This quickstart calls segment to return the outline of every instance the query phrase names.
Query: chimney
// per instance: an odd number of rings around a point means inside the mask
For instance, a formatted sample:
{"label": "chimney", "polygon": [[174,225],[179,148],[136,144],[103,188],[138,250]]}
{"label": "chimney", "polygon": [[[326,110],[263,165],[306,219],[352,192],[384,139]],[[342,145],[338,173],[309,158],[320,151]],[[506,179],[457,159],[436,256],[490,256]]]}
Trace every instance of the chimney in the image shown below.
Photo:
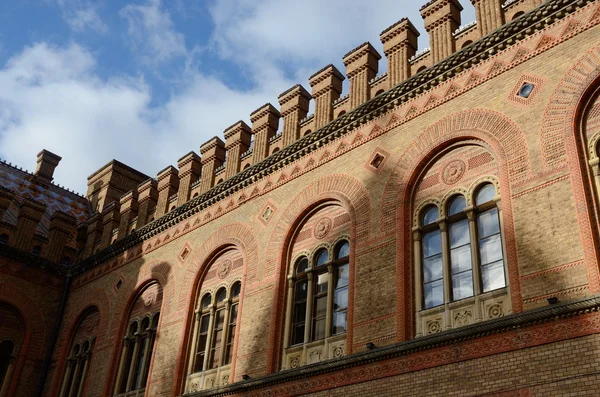
{"label": "chimney", "polygon": [[300,129],[299,124],[301,120],[305,118],[308,112],[311,96],[305,88],[299,84],[297,84],[280,95],[279,95],[278,99],[281,106],[281,115],[283,118],[283,124],[282,141],[283,147],[286,147],[298,140],[300,136]]}
{"label": "chimney", "polygon": [[16,237],[14,246],[19,249],[29,252],[33,246],[33,237],[37,226],[46,210],[46,205],[33,200],[32,199],[24,198],[22,203],[21,203],[18,216]]}
{"label": "chimney", "polygon": [[237,174],[240,170],[240,166],[241,162],[240,158],[241,154],[247,151],[251,142],[251,129],[244,121],[239,121],[223,131],[226,142],[227,159],[224,179],[226,180]]}
{"label": "chimney", "polygon": [[58,263],[63,259],[64,255],[65,246],[70,236],[76,232],[76,218],[70,215],[56,210],[51,217],[49,231],[49,242],[46,257],[50,262]]}
{"label": "chimney", "polygon": [[369,81],[377,75],[378,69],[378,62],[382,57],[369,42],[366,42],[348,53],[343,57],[343,61],[346,68],[346,74],[350,81],[350,109],[353,109],[370,99]]}
{"label": "chimney", "polygon": [[281,116],[278,110],[269,103],[267,103],[253,112],[250,116],[252,124],[252,134],[255,134],[254,140],[253,159],[252,157],[253,164],[256,164],[268,156],[269,142],[270,138],[276,135],[279,124],[279,119]]}
{"label": "chimney", "polygon": [[168,166],[157,174],[158,185],[158,201],[156,206],[155,219],[158,219],[168,212],[169,198],[178,191],[179,183],[178,171],[174,166]]}
{"label": "chimney", "polygon": [[201,193],[204,193],[214,186],[214,177],[215,169],[221,166],[225,162],[226,154],[225,145],[221,139],[215,136],[200,147],[202,167],[201,189]]}
{"label": "chimney", "polygon": [[87,237],[84,254],[84,257],[88,257],[92,255],[97,241],[102,234],[102,215],[98,212],[96,212],[88,219],[87,224],[88,224],[87,231]]}
{"label": "chimney", "polygon": [[130,224],[133,219],[137,216],[139,208],[138,197],[137,191],[130,191],[121,197],[120,202],[120,221],[119,226],[118,239],[120,240],[128,235],[128,229]]}
{"label": "chimney", "polygon": [[312,89],[312,96],[315,101],[314,119],[315,126],[315,130],[320,128],[330,122],[333,118],[333,102],[339,98],[342,91],[342,82],[345,78],[334,66],[330,64],[314,74],[309,79],[309,83]]}
{"label": "chimney", "polygon": [[461,19],[460,13],[463,9],[458,0],[432,0],[421,8],[421,14],[425,22],[425,28],[429,34],[432,60],[433,65],[455,52],[455,44],[454,32],[460,27]]}
{"label": "chimney", "polygon": [[38,153],[37,158],[37,165],[36,170],[34,174],[37,180],[42,183],[47,185],[51,183],[53,179],[53,174],[56,167],[59,163],[62,158],[59,156],[45,149]]}
{"label": "chimney", "polygon": [[475,5],[477,25],[480,37],[482,37],[495,30],[504,24],[504,15],[502,7],[503,0],[471,0],[472,4]]}
{"label": "chimney", "polygon": [[140,184],[137,189],[138,195],[139,208],[138,213],[138,218],[136,222],[136,228],[139,229],[148,223],[148,215],[151,209],[157,206],[156,205],[158,197],[157,181],[153,179],[148,179]]}
{"label": "chimney", "polygon": [[200,156],[192,151],[178,160],[179,176],[179,187],[177,199],[177,206],[180,206],[186,203],[190,198],[191,187],[193,183],[197,181],[201,176],[202,166]]}
{"label": "chimney", "polygon": [[102,236],[100,246],[101,250],[102,249],[111,245],[113,234],[113,230],[119,227],[120,219],[120,206],[119,202],[111,202],[104,210],[102,214],[102,221],[103,225]]}
{"label": "chimney", "polygon": [[404,18],[381,33],[380,38],[384,48],[384,53],[388,61],[388,87],[391,88],[408,79],[411,75],[410,65],[409,61],[416,53],[418,46],[418,37],[420,34],[408,19]]}

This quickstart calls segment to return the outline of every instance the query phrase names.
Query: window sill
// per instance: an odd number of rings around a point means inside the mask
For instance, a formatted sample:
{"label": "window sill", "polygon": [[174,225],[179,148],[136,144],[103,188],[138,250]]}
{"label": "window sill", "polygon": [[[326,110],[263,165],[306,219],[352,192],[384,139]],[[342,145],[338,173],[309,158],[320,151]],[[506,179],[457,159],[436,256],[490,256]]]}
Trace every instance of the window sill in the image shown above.
{"label": "window sill", "polygon": [[187,385],[186,389],[188,393],[203,390],[210,389],[229,384],[229,380],[231,367],[231,364],[220,367],[190,374],[187,379]]}
{"label": "window sill", "polygon": [[338,334],[324,339],[290,347],[284,350],[282,370],[287,369],[292,369],[309,364],[313,364],[330,359],[343,357],[346,353],[346,334]]}

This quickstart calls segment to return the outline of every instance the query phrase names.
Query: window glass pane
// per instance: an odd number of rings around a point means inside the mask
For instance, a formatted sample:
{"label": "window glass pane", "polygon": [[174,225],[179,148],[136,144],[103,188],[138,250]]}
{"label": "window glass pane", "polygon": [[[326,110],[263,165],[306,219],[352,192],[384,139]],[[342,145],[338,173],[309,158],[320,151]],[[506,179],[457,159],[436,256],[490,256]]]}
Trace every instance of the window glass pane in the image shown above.
{"label": "window glass pane", "polygon": [[315,294],[326,293],[328,289],[329,275],[328,273],[325,273],[317,275],[317,279],[315,291]]}
{"label": "window glass pane", "polygon": [[217,303],[223,302],[225,300],[226,296],[226,291],[224,287],[217,292]]}
{"label": "window glass pane", "polygon": [[337,267],[336,276],[336,282],[334,286],[336,288],[340,288],[348,285],[349,275],[349,271],[347,263],[346,265],[340,266]]}
{"label": "window glass pane", "polygon": [[203,297],[201,305],[202,309],[206,309],[210,306],[211,302],[212,299],[210,294],[207,294]]}
{"label": "window glass pane", "polygon": [[306,257],[302,257],[297,261],[296,268],[296,274],[303,273],[308,267],[308,260]]}
{"label": "window glass pane", "polygon": [[349,256],[349,248],[350,250],[349,243],[345,241],[344,242],[339,244],[337,250],[336,255],[336,259],[340,259]]}
{"label": "window glass pane", "polygon": [[505,287],[506,285],[505,281],[504,266],[503,261],[499,261],[482,267],[482,274],[483,292],[486,292]]}
{"label": "window glass pane", "polygon": [[209,322],[209,315],[205,315],[201,317],[200,331],[201,333],[205,333],[208,332]]}
{"label": "window glass pane", "polygon": [[433,206],[426,210],[426,211],[423,216],[423,225],[427,225],[435,223],[435,222],[439,217],[439,213],[437,207]]}
{"label": "window glass pane", "polygon": [[469,297],[473,296],[473,286],[472,273],[470,270],[452,276],[453,299],[458,300]]}
{"label": "window glass pane", "polygon": [[306,313],[306,305],[303,301],[302,303],[296,304],[295,308],[294,317],[294,322],[296,323],[303,322],[305,321]]}
{"label": "window glass pane", "polygon": [[322,298],[317,298],[315,301],[315,309],[313,315],[316,317],[325,316],[327,311],[327,298],[325,297],[320,297]]}
{"label": "window glass pane", "polygon": [[466,206],[466,201],[464,197],[465,196],[460,195],[452,199],[448,208],[448,215],[451,216],[462,212]]}
{"label": "window glass pane", "polygon": [[343,288],[345,289],[336,290],[334,294],[334,310],[343,310],[347,308],[348,304],[348,292],[347,288]]}
{"label": "window glass pane", "polygon": [[452,274],[454,274],[469,270],[472,268],[471,261],[471,248],[470,244],[450,250],[451,252],[451,262]]}
{"label": "window glass pane", "polygon": [[438,280],[424,285],[424,300],[425,308],[429,308],[434,307],[440,305],[444,303],[443,294],[443,280]]}
{"label": "window glass pane", "polygon": [[423,253],[424,257],[429,257],[441,253],[441,234],[439,230],[437,230],[429,233],[426,233],[423,237]]}
{"label": "window glass pane", "polygon": [[229,315],[230,317],[230,324],[235,324],[237,319],[237,312],[238,306],[237,304],[233,304],[230,309]]}
{"label": "window glass pane", "polygon": [[491,235],[496,234],[500,232],[498,213],[497,208],[494,208],[481,213],[477,216],[478,222],[478,235],[480,239],[484,238]]}
{"label": "window glass pane", "polygon": [[423,268],[423,278],[425,283],[443,278],[442,256],[443,255],[439,254],[438,255],[427,258],[424,259]]}
{"label": "window glass pane", "polygon": [[467,244],[470,242],[468,220],[466,219],[461,220],[461,221],[450,224],[449,230],[450,242],[450,248],[453,248]]}
{"label": "window glass pane", "polygon": [[338,312],[334,313],[333,322],[333,335],[337,334],[346,333],[346,328],[347,320],[346,318],[347,314],[344,310],[344,312]]}
{"label": "window glass pane", "polygon": [[496,233],[496,235],[480,240],[480,254],[482,266],[486,264],[503,259],[501,242],[500,235]]}
{"label": "window glass pane", "polygon": [[304,334],[305,330],[304,323],[297,325],[294,329],[292,345],[294,345],[299,344],[304,342]]}
{"label": "window glass pane", "polygon": [[323,318],[324,319],[315,320],[314,325],[313,340],[319,340],[324,338],[325,336],[325,319]]}
{"label": "window glass pane", "polygon": [[327,250],[321,250],[316,254],[316,258],[315,262],[317,267],[324,265],[328,260],[328,254]]}
{"label": "window glass pane", "polygon": [[307,293],[307,280],[303,280],[296,283],[295,292],[295,299],[296,301],[304,299],[306,299]]}
{"label": "window glass pane", "polygon": [[241,288],[241,284],[240,282],[236,282],[233,286],[231,292],[231,297],[234,298],[238,297],[240,293]]}
{"label": "window glass pane", "polygon": [[492,201],[494,197],[496,194],[495,187],[491,184],[488,183],[481,187],[478,191],[476,195],[476,205],[479,205]]}

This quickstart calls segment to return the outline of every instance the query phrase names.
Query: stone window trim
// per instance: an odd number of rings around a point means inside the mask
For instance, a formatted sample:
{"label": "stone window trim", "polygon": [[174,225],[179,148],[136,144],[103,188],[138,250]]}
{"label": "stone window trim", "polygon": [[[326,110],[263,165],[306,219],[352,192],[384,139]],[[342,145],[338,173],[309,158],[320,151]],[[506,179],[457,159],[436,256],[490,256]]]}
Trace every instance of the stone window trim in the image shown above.
{"label": "stone window trim", "polygon": [[19,352],[21,347],[15,340],[9,337],[5,337],[0,339],[0,346],[4,345],[11,346],[12,344],[12,352],[8,358],[8,362],[5,369],[4,373],[0,373],[0,396],[4,396],[8,395],[8,389],[9,389],[19,356]]}
{"label": "stone window trim", "polygon": [[[115,396],[128,396],[132,391],[136,395],[143,395],[145,390],[155,343],[160,315],[160,310],[139,317],[135,317],[128,322],[126,334],[123,338],[123,345],[120,357],[115,388]],[[139,374],[135,371],[139,369]]]}
{"label": "stone window trim", "polygon": [[[484,301],[499,301],[501,306],[500,315],[504,315],[510,312],[510,299],[503,299],[508,297],[510,288],[502,209],[500,195],[500,188],[497,178],[490,176],[484,176],[474,181],[467,189],[457,188],[448,191],[441,200],[431,199],[425,199],[415,207],[413,214],[413,226],[412,230],[413,244],[414,281],[415,289],[416,337],[452,328],[453,321],[449,319],[450,314],[461,308],[470,306],[469,310],[463,310],[463,314],[468,312],[475,323],[492,317],[482,313],[491,308]],[[478,215],[493,208],[497,208],[498,224],[499,224],[504,276],[504,287],[484,292],[481,277],[481,261],[477,228]],[[456,300],[452,299],[452,278],[450,260],[450,251],[448,231],[448,226],[463,219],[468,219],[468,226],[473,290],[472,295]],[[441,234],[442,248],[443,282],[443,303],[425,309],[423,285],[423,235],[433,230],[439,230]],[[475,196],[486,184],[491,184],[495,190],[495,195],[492,200],[481,205],[475,205]],[[466,205],[461,213],[448,216],[448,207],[453,199],[462,195]],[[444,319],[441,327],[435,326],[433,330],[427,330],[421,320],[437,313]],[[423,216],[431,207],[436,207],[440,214],[433,224],[423,225]],[[494,307],[498,304],[493,302]]]}
{"label": "stone window trim", "polygon": [[[343,234],[331,241],[318,244],[310,250],[304,250],[296,254],[290,262],[287,279],[288,283],[288,288],[286,305],[285,326],[283,341],[284,355],[282,362],[284,369],[306,364],[299,360],[291,359],[296,362],[292,364],[286,358],[287,353],[298,350],[304,352],[303,356],[307,356],[307,349],[314,347],[323,343],[330,344],[339,340],[345,340],[348,324],[346,324],[346,331],[334,334],[333,330],[334,302],[334,278],[338,267],[345,265],[351,266],[350,260],[351,242],[350,234]],[[316,275],[328,273],[327,293],[322,295],[327,297],[327,308],[325,322],[325,338],[315,340],[313,330],[315,319],[312,312],[314,308]],[[303,343],[293,343],[292,338],[295,295],[294,291],[297,281],[307,281],[307,295],[305,309],[304,334]],[[350,246],[348,255],[336,260],[337,251],[345,242]],[[322,251],[327,252],[328,260],[317,269],[316,263],[317,257]],[[304,271],[297,273],[296,266],[302,258],[308,259],[308,266]],[[343,351],[343,348],[336,347],[337,351]],[[334,357],[339,357],[338,353],[334,352]],[[347,289],[351,288],[350,280]]]}
{"label": "stone window trim", "polygon": [[[228,368],[234,359],[233,355],[235,339],[235,331],[239,324],[241,292],[242,288],[242,279],[238,277],[229,282],[220,284],[215,288],[204,290],[198,296],[194,313],[194,319],[190,351],[190,359],[188,363],[188,376],[200,373],[208,373],[218,369]],[[219,311],[223,311],[222,335],[218,351],[213,352],[216,334],[215,319]],[[198,344],[202,336],[206,337],[204,349],[200,352]],[[213,367],[210,362],[213,354],[218,354],[218,364]],[[207,318],[208,326],[205,332],[201,330],[203,318]],[[219,302],[217,298],[221,291],[225,291],[225,298]],[[204,360],[201,364],[196,362],[200,356]],[[203,303],[208,299],[208,303],[205,307]],[[238,290],[235,295],[234,290],[237,286]]]}
{"label": "stone window trim", "polygon": [[67,359],[66,368],[58,397],[77,397],[82,395],[86,382],[89,369],[93,355],[96,340],[95,336],[81,340],[75,342]]}

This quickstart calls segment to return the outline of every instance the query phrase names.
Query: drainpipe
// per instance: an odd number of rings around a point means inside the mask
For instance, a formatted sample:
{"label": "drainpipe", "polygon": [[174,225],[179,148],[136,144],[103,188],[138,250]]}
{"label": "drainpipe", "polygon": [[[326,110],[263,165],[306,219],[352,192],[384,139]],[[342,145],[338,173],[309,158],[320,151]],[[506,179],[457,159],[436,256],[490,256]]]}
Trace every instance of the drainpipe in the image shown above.
{"label": "drainpipe", "polygon": [[36,395],[38,397],[42,397],[47,376],[58,337],[61,325],[72,280],[71,274],[67,273],[63,292],[59,309],[58,315],[54,324],[50,346],[48,353],[45,359],[41,375],[38,391]]}

